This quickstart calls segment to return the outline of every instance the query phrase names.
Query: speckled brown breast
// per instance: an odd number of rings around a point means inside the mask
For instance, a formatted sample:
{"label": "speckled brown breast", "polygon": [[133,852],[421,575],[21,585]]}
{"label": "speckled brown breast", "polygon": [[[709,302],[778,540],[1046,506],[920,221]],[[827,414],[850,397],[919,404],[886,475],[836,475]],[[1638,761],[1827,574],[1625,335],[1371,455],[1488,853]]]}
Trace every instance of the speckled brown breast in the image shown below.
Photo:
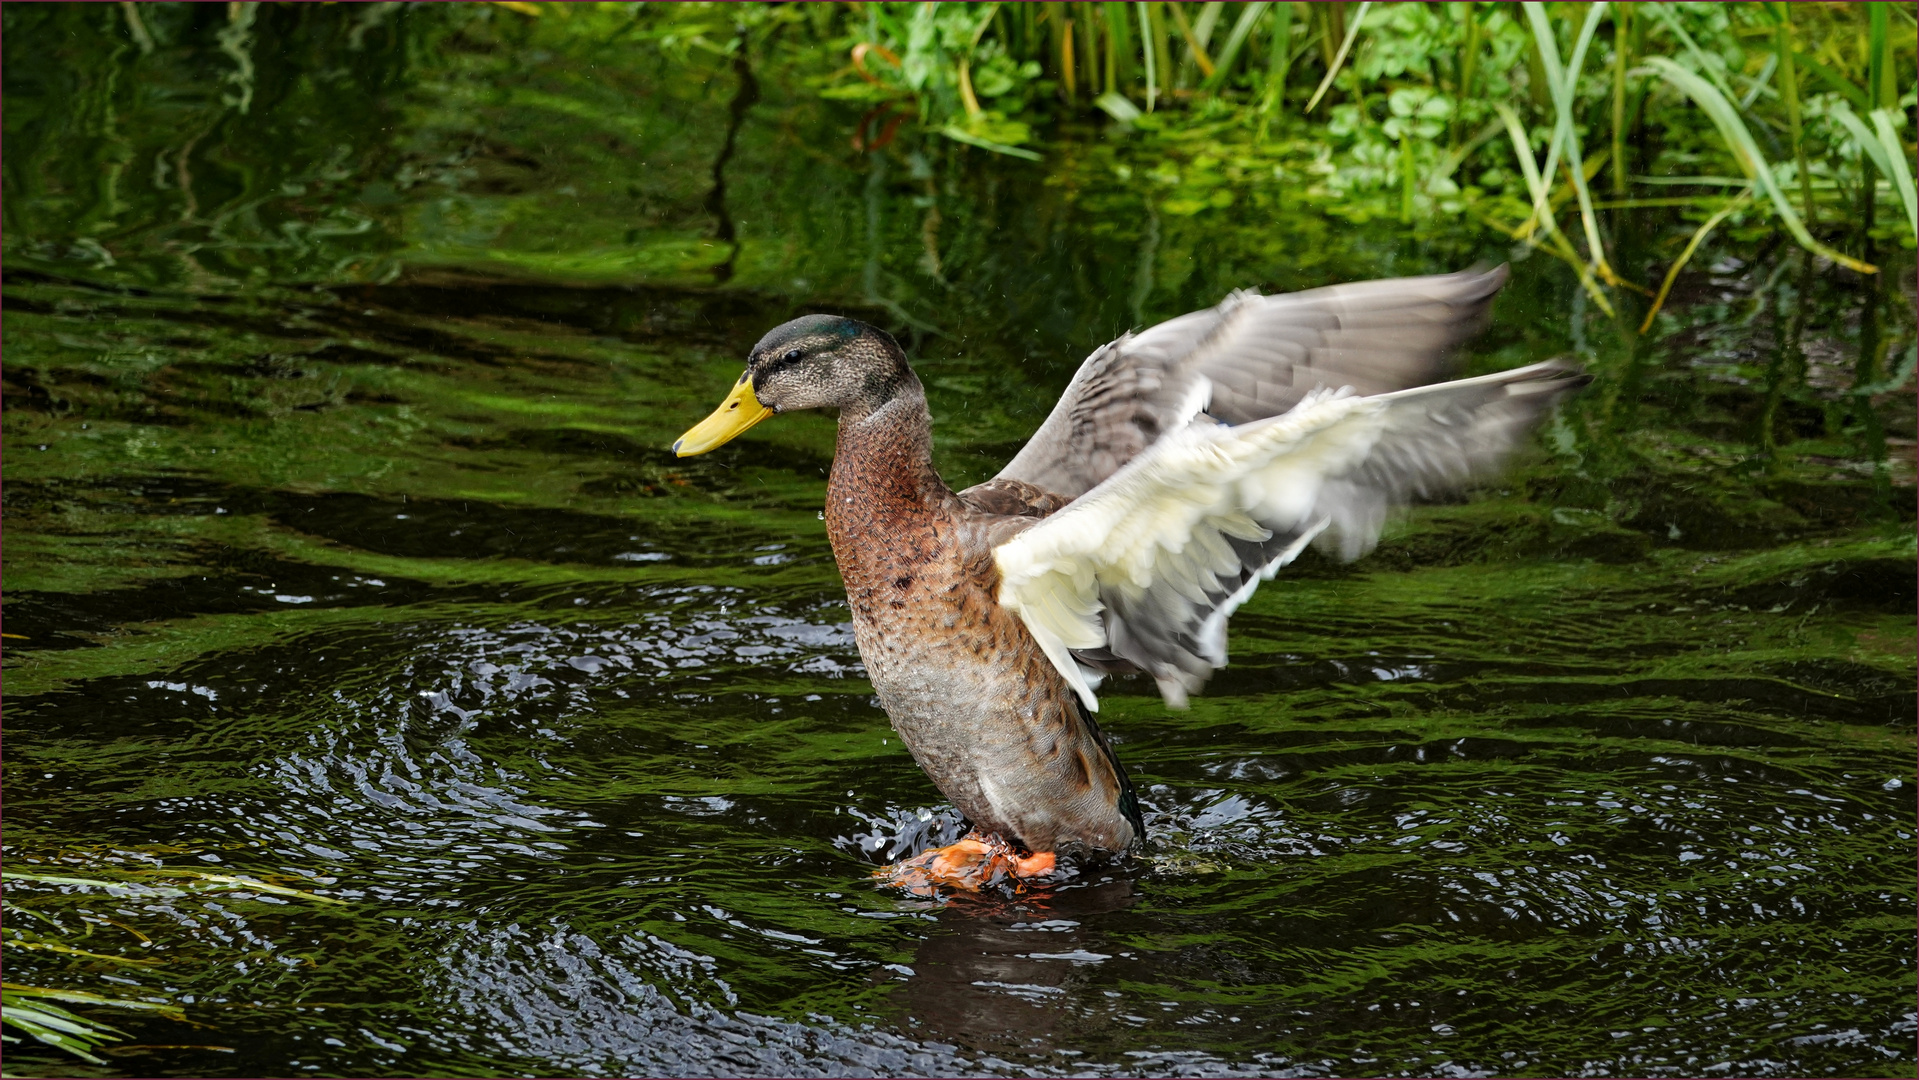
{"label": "speckled brown breast", "polygon": [[863,418],[843,417],[826,507],[827,526],[851,608],[857,644],[873,685],[901,738],[935,784],[976,826],[1037,851],[1119,852],[1135,840],[1135,830],[1120,809],[1121,781],[1097,730],[1084,718],[1076,698],[1017,617],[998,606],[992,547],[1040,518],[977,513],[951,492],[932,469],[923,398],[913,395]]}

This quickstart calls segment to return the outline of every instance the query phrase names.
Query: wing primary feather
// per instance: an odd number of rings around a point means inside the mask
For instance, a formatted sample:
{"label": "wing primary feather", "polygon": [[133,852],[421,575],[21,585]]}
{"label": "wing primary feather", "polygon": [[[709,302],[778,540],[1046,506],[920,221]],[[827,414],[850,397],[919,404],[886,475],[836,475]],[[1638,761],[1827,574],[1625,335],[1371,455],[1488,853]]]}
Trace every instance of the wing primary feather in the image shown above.
{"label": "wing primary feather", "polygon": [[1194,400],[1217,422],[1243,424],[1286,413],[1314,389],[1350,386],[1365,396],[1432,382],[1445,374],[1453,348],[1485,325],[1493,297],[1508,278],[1504,267],[1445,275],[1346,284],[1275,296],[1236,290],[1214,308],[1186,314],[1116,340],[1094,351],[1081,365],[1046,421],[999,475],[1069,497],[1083,495],[1195,415]]}
{"label": "wing primary feather", "polygon": [[1392,506],[1484,476],[1511,452],[1547,407],[1585,380],[1578,370],[1550,362],[1497,374],[1367,397],[1327,388],[1312,389],[1286,414],[1232,427],[1198,421],[1172,431],[1081,497],[993,550],[1001,573],[1000,602],[1020,615],[1064,678],[1092,711],[1098,704],[1073,654],[1078,649],[1103,666],[1126,663],[1154,677],[1168,706],[1180,707],[1226,659],[1226,624],[1232,614],[1310,542],[1349,560],[1372,550]]}
{"label": "wing primary feather", "polygon": [[1215,668],[1226,666],[1225,630],[1227,621],[1237,608],[1249,599],[1260,584],[1273,578],[1280,569],[1294,561],[1315,538],[1330,525],[1330,517],[1322,517],[1302,531],[1277,555],[1254,573],[1249,574],[1243,584],[1207,614],[1195,637],[1202,644],[1210,648],[1207,658]]}

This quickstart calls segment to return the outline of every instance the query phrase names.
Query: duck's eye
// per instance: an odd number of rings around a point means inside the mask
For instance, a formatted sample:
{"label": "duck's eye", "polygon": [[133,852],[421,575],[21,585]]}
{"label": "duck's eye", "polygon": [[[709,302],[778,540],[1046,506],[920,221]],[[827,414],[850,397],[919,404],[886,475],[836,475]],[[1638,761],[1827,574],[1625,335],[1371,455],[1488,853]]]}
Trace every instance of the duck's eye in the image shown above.
{"label": "duck's eye", "polygon": [[795,349],[788,352],[781,358],[783,363],[791,364],[796,363],[803,357],[803,351]]}

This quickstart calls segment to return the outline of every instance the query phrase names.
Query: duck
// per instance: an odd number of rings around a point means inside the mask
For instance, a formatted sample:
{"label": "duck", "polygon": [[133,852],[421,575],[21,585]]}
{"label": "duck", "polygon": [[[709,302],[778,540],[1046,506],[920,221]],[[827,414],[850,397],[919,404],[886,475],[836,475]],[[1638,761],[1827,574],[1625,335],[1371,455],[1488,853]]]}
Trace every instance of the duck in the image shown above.
{"label": "duck", "polygon": [[955,492],[934,467],[927,395],[901,347],[885,330],[842,315],[808,314],[771,329],[749,352],[745,369],[717,409],[671,445],[679,457],[709,453],[777,413],[837,409],[838,426],[823,515],[867,676],[896,733],[932,782],[972,826],[964,838],[881,869],[875,876],[914,892],[1044,884],[1137,851],[1146,838],[1139,799],[1097,717],[1099,680],[1119,672],[1149,675],[1168,707],[1180,709],[1228,659],[1226,626],[1234,610],[1310,545],[1344,561],[1372,550],[1393,507],[1456,489],[1493,474],[1556,403],[1588,380],[1574,365],[1550,360],[1480,377],[1442,381],[1459,346],[1482,329],[1508,268],[1341,284],[1270,296],[1238,290],[1217,305],[1120,336],[1088,355],[1039,429],[992,480]]}

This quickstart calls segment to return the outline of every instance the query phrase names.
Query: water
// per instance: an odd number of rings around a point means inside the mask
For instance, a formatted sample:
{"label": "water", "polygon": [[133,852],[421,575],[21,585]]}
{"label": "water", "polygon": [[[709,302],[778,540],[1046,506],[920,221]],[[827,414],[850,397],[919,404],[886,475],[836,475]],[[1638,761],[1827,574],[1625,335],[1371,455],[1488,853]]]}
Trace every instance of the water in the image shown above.
{"label": "water", "polygon": [[[1739,464],[1738,423],[1760,397],[1766,321],[1731,318],[1770,266],[1730,267],[1686,307],[1698,324],[1661,353],[1630,470],[1572,414],[1509,479],[1457,504],[1420,507],[1356,566],[1302,559],[1234,618],[1231,662],[1184,714],[1164,711],[1149,683],[1112,683],[1101,718],[1138,783],[1152,845],[1132,866],[1046,893],[921,901],[874,888],[872,866],[959,828],[871,699],[819,519],[831,419],[783,416],[715,455],[681,462],[664,447],[716,402],[763,330],[806,309],[846,311],[898,329],[929,383],[940,463],[956,485],[989,476],[1037,423],[1085,351],[1120,329],[1213,302],[1227,290],[1445,269],[1511,252],[1475,230],[1348,229],[1302,204],[1238,216],[1164,214],[1110,166],[1131,151],[1083,139],[1045,169],[929,143],[871,158],[843,151],[845,120],[764,73],[725,175],[739,251],[715,240],[710,167],[736,98],[723,67],[701,86],[659,72],[591,77],[568,55],[506,50],[489,20],[451,32],[412,13],[346,16],[263,8],[247,28],[253,98],[241,114],[220,9],[148,10],[151,55],[113,37],[115,9],[58,14],[8,5],[6,867],[106,884],[9,881],[9,980],[178,1005],[185,1021],[75,1005],[129,1033],[100,1068],[25,1043],[8,1054],[15,1075],[1283,1074],[1912,1075],[1913,563],[1910,474],[1834,449],[1770,478]],[[1566,316],[1576,286],[1538,257],[1521,263],[1471,371],[1555,355],[1608,332]],[[614,96],[624,78],[655,93],[616,123],[555,112],[550,96]],[[184,871],[241,875],[339,901],[201,886]],[[45,63],[93,59],[63,92],[25,47],[61,32]],[[85,186],[101,159],[120,163],[116,189]]]}

